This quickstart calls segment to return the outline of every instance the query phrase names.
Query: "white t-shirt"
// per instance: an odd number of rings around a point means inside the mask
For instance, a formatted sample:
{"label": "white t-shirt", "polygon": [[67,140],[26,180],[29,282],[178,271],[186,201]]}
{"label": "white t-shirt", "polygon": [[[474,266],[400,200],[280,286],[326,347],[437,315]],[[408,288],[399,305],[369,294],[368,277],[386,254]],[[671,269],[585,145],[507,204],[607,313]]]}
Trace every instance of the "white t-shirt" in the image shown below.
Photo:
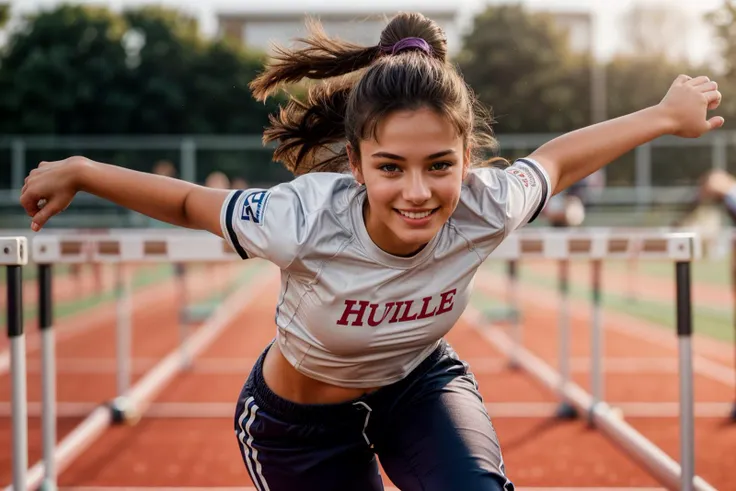
{"label": "white t-shirt", "polygon": [[281,291],[275,317],[277,328],[276,341],[284,355],[297,370],[312,378],[342,387],[361,388],[388,385],[403,378],[424,359],[457,321],[468,304],[474,275],[478,267],[509,233],[535,219],[550,197],[550,182],[546,171],[534,161],[522,158],[507,168],[477,168],[472,170],[463,185],[458,206],[430,243],[413,257],[399,257],[387,253],[375,245],[366,231],[362,213],[366,192],[349,174],[327,173],[307,174],[269,189],[233,191],[223,205],[221,223],[224,235],[231,245],[243,258],[258,257],[271,261],[282,270]]}

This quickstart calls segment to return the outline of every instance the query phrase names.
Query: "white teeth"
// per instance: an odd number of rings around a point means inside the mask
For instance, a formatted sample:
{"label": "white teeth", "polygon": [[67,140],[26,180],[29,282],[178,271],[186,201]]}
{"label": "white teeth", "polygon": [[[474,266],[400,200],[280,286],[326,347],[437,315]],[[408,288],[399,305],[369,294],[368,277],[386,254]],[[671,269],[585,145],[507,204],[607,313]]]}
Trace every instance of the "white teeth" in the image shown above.
{"label": "white teeth", "polygon": [[433,210],[431,210],[424,212],[417,213],[413,212],[408,212],[400,210],[399,209],[399,213],[406,217],[413,219],[419,219],[424,218],[428,216],[432,213]]}

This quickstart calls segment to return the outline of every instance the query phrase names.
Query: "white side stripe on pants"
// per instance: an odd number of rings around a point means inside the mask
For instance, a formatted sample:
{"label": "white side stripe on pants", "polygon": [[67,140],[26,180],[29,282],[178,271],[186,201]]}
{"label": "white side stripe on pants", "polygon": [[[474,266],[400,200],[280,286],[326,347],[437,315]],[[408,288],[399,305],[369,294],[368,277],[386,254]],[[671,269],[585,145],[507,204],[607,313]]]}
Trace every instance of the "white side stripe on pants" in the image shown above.
{"label": "white side stripe on pants", "polygon": [[[262,467],[258,459],[258,450],[252,446],[254,438],[250,431],[250,429],[255,419],[258,408],[254,401],[254,397],[250,397],[246,400],[243,412],[238,420],[240,431],[238,437],[243,447],[243,452],[249,472],[258,491],[270,491],[269,487],[262,473]],[[244,426],[243,423],[247,416],[248,420]]]}

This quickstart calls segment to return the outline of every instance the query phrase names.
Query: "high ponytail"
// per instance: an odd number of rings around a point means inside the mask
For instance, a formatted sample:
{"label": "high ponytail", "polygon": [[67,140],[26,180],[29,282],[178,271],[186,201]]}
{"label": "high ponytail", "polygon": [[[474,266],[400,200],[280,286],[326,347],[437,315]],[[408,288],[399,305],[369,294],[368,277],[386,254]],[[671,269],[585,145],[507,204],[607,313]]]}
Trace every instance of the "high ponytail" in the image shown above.
{"label": "high ponytail", "polygon": [[277,116],[270,116],[271,126],[264,131],[263,143],[279,142],[274,154],[274,160],[280,162],[296,176],[315,171],[342,172],[348,170],[348,160],[345,145],[345,116],[347,101],[353,85],[352,81],[346,78],[339,81],[331,81],[312,87],[309,91],[305,103],[293,97],[286,107],[282,108]]}
{"label": "high ponytail", "polygon": [[329,37],[318,22],[310,19],[307,23],[309,33],[307,37],[296,39],[307,46],[300,49],[289,49],[282,47],[274,47],[275,54],[267,69],[250,83],[250,87],[256,99],[262,101],[284,85],[298,82],[304,79],[322,80],[350,73],[370,65],[381,52],[379,46],[366,47],[343,41]]}
{"label": "high ponytail", "polygon": [[492,135],[490,114],[479,105],[472,92],[448,60],[447,40],[444,31],[433,21],[418,13],[401,13],[394,17],[382,32],[377,46],[365,47],[328,37],[318,23],[309,20],[310,35],[300,40],[307,47],[291,50],[277,48],[274,60],[250,85],[256,99],[263,100],[283,86],[307,79],[319,80],[310,86],[305,101],[294,98],[274,116],[264,134],[264,143],[278,142],[273,159],[281,162],[295,175],[316,171],[344,172],[348,169],[347,142],[355,149],[355,158],[360,158],[360,140],[375,137],[379,122],[389,114],[396,111],[430,108],[448,119],[473,153],[476,161],[483,160],[488,150],[495,152],[495,140]]}

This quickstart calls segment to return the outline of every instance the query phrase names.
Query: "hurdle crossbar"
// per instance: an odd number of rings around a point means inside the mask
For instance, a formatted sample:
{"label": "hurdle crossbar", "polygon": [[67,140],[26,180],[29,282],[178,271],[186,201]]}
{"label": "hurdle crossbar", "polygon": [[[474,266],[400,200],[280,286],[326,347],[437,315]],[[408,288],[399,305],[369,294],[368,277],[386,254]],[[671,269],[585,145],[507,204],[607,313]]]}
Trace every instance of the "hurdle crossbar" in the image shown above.
{"label": "hurdle crossbar", "polygon": [[208,232],[195,231],[165,235],[154,233],[132,233],[128,231],[111,229],[106,235],[102,236],[93,234],[69,236],[58,234],[40,235],[32,241],[32,254],[34,262],[53,263],[126,263],[149,262],[214,262],[239,260],[240,258],[225,240]]}
{"label": "hurdle crossbar", "polygon": [[522,230],[510,234],[489,256],[489,260],[511,260],[525,258],[540,258],[564,260],[573,259],[599,259],[636,257],[643,259],[661,259],[688,261],[702,257],[701,242],[696,234],[687,232],[668,233],[643,229],[636,234],[607,229],[597,230],[560,230],[540,232],[534,229]]}

